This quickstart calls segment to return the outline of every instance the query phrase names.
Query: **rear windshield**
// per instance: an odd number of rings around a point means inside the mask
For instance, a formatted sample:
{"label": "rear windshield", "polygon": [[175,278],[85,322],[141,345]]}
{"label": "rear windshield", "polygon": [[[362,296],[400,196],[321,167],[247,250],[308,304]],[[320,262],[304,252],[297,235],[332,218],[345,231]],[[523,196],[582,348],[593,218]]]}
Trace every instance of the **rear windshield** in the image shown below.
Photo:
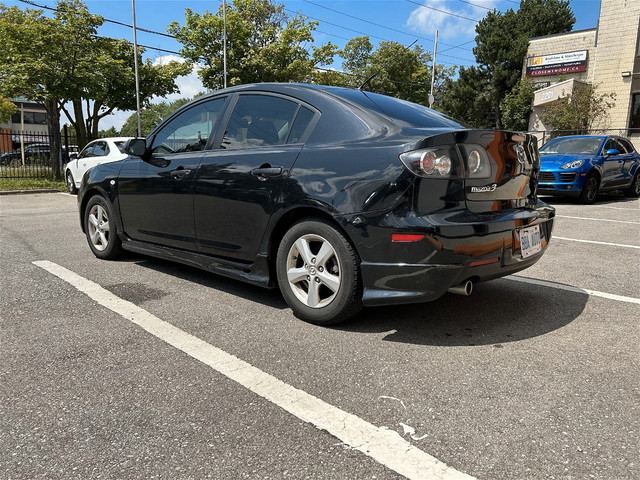
{"label": "rear windshield", "polygon": [[566,154],[577,154],[596,155],[605,137],[560,137],[551,140],[539,149],[541,153]]}
{"label": "rear windshield", "polygon": [[401,126],[406,127],[429,128],[452,128],[456,129],[465,128],[462,124],[451,118],[445,115],[421,105],[406,101],[386,96],[368,92],[362,92],[357,90],[339,89],[332,92],[367,109],[372,109],[388,117]]}

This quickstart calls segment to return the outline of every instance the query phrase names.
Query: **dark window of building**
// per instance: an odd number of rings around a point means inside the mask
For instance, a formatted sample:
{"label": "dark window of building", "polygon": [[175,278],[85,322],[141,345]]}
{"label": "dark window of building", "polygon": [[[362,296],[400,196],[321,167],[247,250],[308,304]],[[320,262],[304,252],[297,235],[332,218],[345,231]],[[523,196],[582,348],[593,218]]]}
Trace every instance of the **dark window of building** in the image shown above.
{"label": "dark window of building", "polygon": [[632,103],[629,128],[634,129],[632,133],[640,133],[640,92],[632,93]]}
{"label": "dark window of building", "polygon": [[[24,125],[46,125],[47,121],[46,114],[39,112],[24,112]],[[21,112],[19,111],[12,115],[11,120],[12,123],[19,124],[21,123]]]}

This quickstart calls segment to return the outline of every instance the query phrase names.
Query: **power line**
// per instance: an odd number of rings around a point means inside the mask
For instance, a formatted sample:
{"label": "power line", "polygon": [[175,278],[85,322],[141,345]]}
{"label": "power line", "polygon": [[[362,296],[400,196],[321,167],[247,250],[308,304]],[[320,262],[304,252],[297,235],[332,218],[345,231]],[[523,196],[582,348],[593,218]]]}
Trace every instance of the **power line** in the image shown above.
{"label": "power line", "polygon": [[493,11],[493,9],[486,7],[485,6],[470,2],[466,0],[457,0],[463,3],[487,10],[489,11]]}
{"label": "power line", "polygon": [[[316,6],[350,18],[382,28],[399,33],[409,36],[413,37],[417,37],[427,41],[434,42],[434,40],[423,36],[415,35],[412,33],[390,27],[349,14],[308,0],[304,0],[305,2]],[[449,46],[453,48],[458,48],[460,47],[455,45],[439,42],[443,45]],[[467,50],[472,51],[469,49],[462,49]]]}
{"label": "power line", "polygon": [[436,11],[443,14],[456,17],[462,19],[471,21],[477,24],[480,20],[475,19],[467,17],[450,12],[432,7],[415,1],[413,0],[406,0],[407,2],[420,6],[420,7]]}
{"label": "power line", "polygon": [[[360,31],[341,25],[317,18],[301,12],[285,8],[284,10],[292,14],[304,16],[325,24],[334,26],[343,30],[348,30],[358,34],[367,36],[378,40],[391,42],[392,40],[382,37],[376,35],[372,35],[365,32]],[[467,59],[446,54],[443,54],[443,56],[457,60],[465,62],[474,62],[474,60]],[[343,37],[325,32],[320,32],[323,33],[344,39]],[[449,62],[442,62],[445,63],[452,64]]]}
{"label": "power line", "polygon": [[[136,30],[143,32],[162,36],[174,39],[177,38],[173,35],[144,28],[136,26]],[[41,5],[31,0],[19,0],[20,2],[51,11],[60,11],[56,8],[47,6],[48,5]],[[133,26],[119,21],[109,19],[102,17],[105,22],[127,27],[128,28],[133,29]]]}

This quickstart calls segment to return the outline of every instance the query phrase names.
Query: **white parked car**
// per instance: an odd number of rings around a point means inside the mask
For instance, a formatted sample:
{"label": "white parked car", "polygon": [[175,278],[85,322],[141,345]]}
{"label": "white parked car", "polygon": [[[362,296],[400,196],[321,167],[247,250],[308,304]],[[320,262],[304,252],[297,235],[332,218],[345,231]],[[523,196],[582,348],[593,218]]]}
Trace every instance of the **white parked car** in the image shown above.
{"label": "white parked car", "polygon": [[65,171],[65,177],[68,190],[71,194],[76,194],[81,183],[82,178],[85,172],[96,165],[121,160],[128,156],[124,151],[124,146],[126,142],[131,137],[114,137],[112,138],[103,138],[95,140],[87,144],[78,155],[77,158],[72,160],[67,163]]}

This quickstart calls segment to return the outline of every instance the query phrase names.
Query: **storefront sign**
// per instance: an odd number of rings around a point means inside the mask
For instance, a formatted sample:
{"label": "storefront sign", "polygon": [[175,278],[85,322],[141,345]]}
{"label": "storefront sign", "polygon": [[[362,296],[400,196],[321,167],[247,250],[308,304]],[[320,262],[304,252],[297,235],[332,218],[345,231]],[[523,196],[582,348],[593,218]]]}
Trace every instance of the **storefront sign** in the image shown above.
{"label": "storefront sign", "polygon": [[571,73],[586,71],[587,56],[587,51],[572,52],[527,58],[526,72],[526,76],[533,77]]}

